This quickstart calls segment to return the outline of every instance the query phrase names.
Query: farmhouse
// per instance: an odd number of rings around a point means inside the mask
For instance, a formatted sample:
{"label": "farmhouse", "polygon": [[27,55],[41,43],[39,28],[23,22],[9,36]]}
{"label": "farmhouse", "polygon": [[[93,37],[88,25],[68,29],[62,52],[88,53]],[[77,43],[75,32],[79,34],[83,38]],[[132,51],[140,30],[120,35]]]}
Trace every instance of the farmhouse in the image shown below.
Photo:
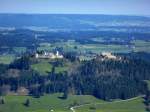
{"label": "farmhouse", "polygon": [[117,59],[117,57],[108,52],[104,52],[101,54],[104,58],[113,59]]}
{"label": "farmhouse", "polygon": [[63,57],[63,55],[59,54],[59,51],[56,52],[56,54],[51,52],[47,52],[43,51],[45,52],[41,54],[37,53],[35,55],[36,58],[51,59],[62,59]]}
{"label": "farmhouse", "polygon": [[102,61],[106,59],[119,60],[117,61],[121,60],[121,57],[113,55],[112,53],[108,52],[105,52],[101,53],[101,55],[102,58],[101,59]]}

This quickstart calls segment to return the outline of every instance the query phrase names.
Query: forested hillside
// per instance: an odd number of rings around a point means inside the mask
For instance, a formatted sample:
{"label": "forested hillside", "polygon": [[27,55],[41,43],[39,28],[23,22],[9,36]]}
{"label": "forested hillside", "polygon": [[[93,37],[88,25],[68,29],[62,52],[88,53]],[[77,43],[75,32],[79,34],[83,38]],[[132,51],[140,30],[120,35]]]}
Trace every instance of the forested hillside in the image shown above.
{"label": "forested hillside", "polygon": [[70,60],[74,57],[66,59],[71,61],[72,65],[66,72],[55,72],[57,67],[58,66],[62,66],[65,61],[57,60],[51,64],[53,65],[52,70],[46,75],[42,75],[35,71],[31,68],[31,64],[35,63],[39,60],[34,59],[34,58],[27,55],[21,58],[16,60],[9,65],[0,64],[0,90],[1,94],[7,94],[11,92],[17,93],[22,88],[27,90],[26,94],[29,94],[38,97],[47,93],[64,92],[63,98],[67,98],[68,94],[74,94],[93,95],[98,98],[106,100],[115,99],[125,99],[141,95],[146,93],[146,89],[145,80],[150,80],[150,63],[142,59],[134,59],[130,57],[125,56],[121,56],[121,60],[114,60],[106,59],[104,60],[99,56],[95,59],[88,61],[80,61],[77,59]]}
{"label": "forested hillside", "polygon": [[120,61],[109,60],[101,61],[100,57],[91,61],[87,62],[83,65],[81,66],[80,70],[81,71],[76,74],[73,75],[73,80],[78,93],[87,94],[92,94],[95,96],[105,100],[110,99],[118,98],[125,99],[139,95],[145,92],[144,84],[143,80],[148,80],[150,77],[149,72],[150,74],[150,63],[145,62],[147,61],[137,60],[125,58]]}

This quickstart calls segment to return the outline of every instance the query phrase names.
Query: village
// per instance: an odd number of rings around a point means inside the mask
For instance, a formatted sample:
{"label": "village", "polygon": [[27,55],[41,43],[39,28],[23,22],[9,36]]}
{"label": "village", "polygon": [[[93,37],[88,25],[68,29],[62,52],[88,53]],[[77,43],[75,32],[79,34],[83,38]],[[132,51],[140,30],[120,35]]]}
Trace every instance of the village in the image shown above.
{"label": "village", "polygon": [[50,52],[43,51],[45,52],[41,53],[36,53],[35,56],[37,58],[50,59],[62,59],[64,56],[59,53],[59,51],[56,51],[56,53]]}
{"label": "village", "polygon": [[[56,53],[52,52],[43,51],[42,53],[38,53],[38,51],[35,55],[35,58],[40,59],[62,59],[65,57],[58,51],[54,52]],[[121,60],[121,57],[117,56],[116,56],[110,52],[103,52],[98,55],[99,56],[100,56],[102,61],[107,59],[116,60]],[[96,58],[96,55],[90,55],[86,54],[85,57],[92,59]],[[86,58],[82,60],[79,61],[85,61],[86,59]],[[79,55],[78,57],[80,57]]]}

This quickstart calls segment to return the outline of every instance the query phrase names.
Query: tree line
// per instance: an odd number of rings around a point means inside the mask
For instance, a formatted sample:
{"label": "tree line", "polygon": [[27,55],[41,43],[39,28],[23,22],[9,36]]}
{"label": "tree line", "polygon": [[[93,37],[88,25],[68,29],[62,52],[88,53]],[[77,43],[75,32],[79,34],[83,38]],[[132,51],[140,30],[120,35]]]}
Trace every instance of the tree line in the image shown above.
{"label": "tree line", "polygon": [[[146,94],[147,93],[146,88],[144,81],[145,80],[150,80],[150,62],[140,59],[135,59],[128,57],[124,56],[121,60],[109,60],[107,59],[102,61],[100,56],[99,58],[99,56],[95,59],[89,61],[79,62],[78,63],[78,67],[74,67],[72,71],[72,72],[67,71],[69,72],[57,73],[55,71],[55,66],[53,67],[51,72],[46,75],[41,75],[37,72],[31,69],[30,64],[31,66],[31,61],[28,56],[15,60],[15,61],[9,65],[0,64],[0,95],[4,95],[8,92],[5,90],[9,89],[11,91],[17,92],[17,90],[21,87],[27,88],[29,92],[28,94],[33,96],[36,97],[40,97],[40,96],[45,94],[45,93],[49,94],[59,92],[61,92],[65,94],[61,97],[63,98],[67,98],[68,94],[88,95],[92,95],[98,98],[106,100],[116,99],[120,98],[121,99],[125,99],[137,96],[142,94]],[[11,74],[7,72],[11,69],[14,70]],[[70,60],[74,63],[79,60],[75,60]]]}

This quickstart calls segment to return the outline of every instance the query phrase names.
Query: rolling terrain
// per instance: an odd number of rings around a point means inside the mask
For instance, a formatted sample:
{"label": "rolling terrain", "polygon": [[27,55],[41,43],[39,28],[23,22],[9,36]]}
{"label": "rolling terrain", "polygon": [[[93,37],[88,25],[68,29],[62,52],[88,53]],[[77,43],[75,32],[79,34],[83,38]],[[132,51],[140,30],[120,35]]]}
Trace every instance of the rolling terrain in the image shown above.
{"label": "rolling terrain", "polygon": [[[91,15],[69,14],[0,14],[0,112],[135,112],[150,112],[150,59],[149,61],[150,53],[150,17],[140,16],[105,15]],[[61,53],[62,58],[52,58],[51,56],[57,53]],[[42,56],[45,58],[37,57],[37,54]]]}

